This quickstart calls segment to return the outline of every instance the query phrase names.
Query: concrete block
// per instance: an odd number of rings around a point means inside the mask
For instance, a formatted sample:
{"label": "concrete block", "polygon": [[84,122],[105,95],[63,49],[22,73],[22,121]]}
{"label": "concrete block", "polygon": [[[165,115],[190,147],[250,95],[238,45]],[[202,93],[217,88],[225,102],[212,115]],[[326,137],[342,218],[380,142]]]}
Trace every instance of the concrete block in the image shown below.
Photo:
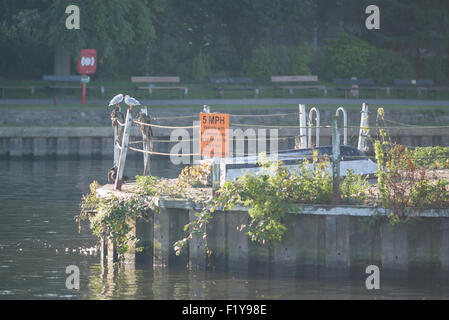
{"label": "concrete block", "polygon": [[210,251],[210,255],[209,260],[211,264],[211,269],[219,271],[226,271],[226,258],[227,260],[226,251],[226,220],[227,214],[221,211],[217,211],[212,215],[214,215],[212,220],[209,224],[207,228],[208,232],[208,244]]}
{"label": "concrete block", "polygon": [[272,275],[273,263],[273,250],[266,245],[265,245],[249,240],[248,243],[248,270],[250,270],[251,274],[255,274],[265,276],[267,277]]}
{"label": "concrete block", "polygon": [[0,157],[3,157],[9,155],[10,151],[10,139],[6,137],[4,138],[0,138]]}
{"label": "concrete block", "polygon": [[72,156],[74,155],[79,156],[80,154],[80,138],[76,137],[74,138],[69,138],[69,155]]}
{"label": "concrete block", "polygon": [[118,255],[117,248],[114,242],[108,237],[106,241],[107,249],[107,258],[108,262],[117,262],[118,260]]}
{"label": "concrete block", "polygon": [[20,157],[23,155],[23,151],[22,138],[17,138],[13,137],[15,138],[10,138],[10,153],[9,153],[11,157]]}
{"label": "concrete block", "polygon": [[184,229],[185,225],[189,223],[189,216],[190,218],[189,210],[183,209],[172,209],[168,212],[169,214],[169,246],[168,250],[169,258],[169,266],[179,266],[186,267],[189,262],[189,249],[185,248],[180,255],[176,255],[174,248],[174,243],[179,240],[186,236]]}
{"label": "concrete block", "polygon": [[153,264],[153,237],[154,239],[153,224],[154,215],[153,213],[144,218],[140,218],[136,220],[136,236],[139,240],[136,246],[143,249],[140,251],[136,252],[136,263],[140,264],[144,264],[148,267],[152,268]]}
{"label": "concrete block", "polygon": [[89,157],[92,155],[92,138],[88,137],[86,138],[80,138],[79,141],[79,154],[80,156]]}
{"label": "concrete block", "polygon": [[33,156],[33,150],[34,152],[33,143],[34,138],[22,138],[22,156],[25,157],[29,157]]}
{"label": "concrete block", "polygon": [[380,226],[381,242],[381,258],[382,266],[381,271],[383,276],[404,280],[408,279],[408,232],[406,226],[404,225],[391,226],[388,221],[383,221]]}
{"label": "concrete block", "polygon": [[101,147],[102,142],[102,138],[97,137],[93,137],[92,139],[91,137],[91,155],[95,157],[100,157],[102,152],[102,145]]}
{"label": "concrete block", "polygon": [[63,138],[57,138],[56,145],[56,152],[57,156],[68,156],[70,152],[70,139],[65,137],[61,137]]}
{"label": "concrete block", "polygon": [[284,235],[282,240],[280,243],[276,243],[274,248],[273,265],[273,275],[276,277],[296,277],[296,268],[297,248],[296,231],[298,227],[302,227],[296,225],[297,220],[295,216],[289,216],[286,225],[288,229]]}
{"label": "concrete block", "polygon": [[351,279],[356,279],[359,281],[365,281],[366,277],[366,268],[370,265],[375,265],[381,268],[381,249],[379,227],[379,223],[371,220],[373,217],[354,217],[356,216],[350,218],[350,274]]}
{"label": "concrete block", "polygon": [[[190,241],[189,246],[189,270],[206,270],[207,263],[206,244],[206,240],[204,239],[202,233],[198,235],[194,235]],[[194,221],[198,218],[194,215],[199,211],[196,210],[189,210],[189,221]]]}
{"label": "concrete block", "polygon": [[46,155],[46,138],[34,138],[33,141],[33,155],[37,157],[41,157]]}
{"label": "concrete block", "polygon": [[57,153],[57,138],[46,138],[46,145],[45,147],[46,151],[46,155],[49,156],[55,156]]}
{"label": "concrete block", "polygon": [[107,137],[103,137],[101,140],[101,152],[102,156],[112,156],[113,154],[113,138]]}
{"label": "concrete block", "polygon": [[296,274],[298,278],[305,279],[317,279],[325,263],[325,244],[324,221],[324,216],[317,216],[306,214],[300,214],[296,216],[296,227],[295,229],[297,245],[297,259],[296,257],[297,269]]}
{"label": "concrete block", "polygon": [[154,235],[153,254],[154,252],[153,261],[154,266],[161,266],[163,267],[168,266],[169,260],[169,246],[170,242],[169,225],[169,215],[167,209],[161,209],[159,213],[154,213],[154,230],[153,228]]}
{"label": "concrete block", "polygon": [[228,272],[233,273],[244,275],[248,275],[248,241],[249,241],[247,233],[239,230],[241,225],[247,225],[248,221],[248,214],[245,212],[232,211],[227,213],[227,222],[228,226],[227,231],[227,240],[228,238],[227,253],[228,259],[227,264],[227,268]]}
{"label": "concrete block", "polygon": [[329,278],[338,278],[345,279],[349,278],[350,262],[350,249],[349,245],[350,231],[350,217],[341,215],[342,216],[326,216],[325,219],[325,266],[326,268],[324,277]]}

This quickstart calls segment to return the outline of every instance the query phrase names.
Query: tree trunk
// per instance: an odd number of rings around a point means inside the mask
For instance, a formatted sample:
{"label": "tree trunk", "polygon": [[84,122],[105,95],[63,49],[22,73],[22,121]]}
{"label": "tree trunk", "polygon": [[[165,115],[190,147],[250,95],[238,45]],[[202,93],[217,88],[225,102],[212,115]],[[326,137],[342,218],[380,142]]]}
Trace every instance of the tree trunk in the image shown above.
{"label": "tree trunk", "polygon": [[55,45],[54,67],[54,74],[57,75],[70,75],[71,68],[70,63],[70,54],[69,50],[66,49],[62,43],[60,43]]}

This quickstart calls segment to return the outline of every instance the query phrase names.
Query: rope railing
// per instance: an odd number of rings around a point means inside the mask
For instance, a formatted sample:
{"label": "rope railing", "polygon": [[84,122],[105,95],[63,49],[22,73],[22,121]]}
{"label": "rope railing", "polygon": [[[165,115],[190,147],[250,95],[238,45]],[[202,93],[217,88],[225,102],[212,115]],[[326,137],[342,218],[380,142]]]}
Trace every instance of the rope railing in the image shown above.
{"label": "rope railing", "polygon": [[167,153],[151,151],[144,150],[131,147],[127,147],[131,150],[138,152],[150,154],[156,155],[169,156],[175,155],[190,156],[199,156],[199,154],[197,153],[192,153],[184,154],[186,153],[177,154]]}
{"label": "rope railing", "polygon": [[160,128],[171,129],[184,129],[199,128],[199,125],[195,126],[167,126],[159,125],[148,123],[142,122],[135,120],[133,120],[134,123],[145,126]]}
{"label": "rope railing", "polygon": [[[270,117],[281,116],[298,115],[298,112],[292,112],[290,113],[285,113],[265,114],[229,114],[230,117]],[[155,117],[152,119],[157,120],[166,120],[179,119],[198,118],[198,114],[194,114],[196,115],[175,116],[171,117]]]}

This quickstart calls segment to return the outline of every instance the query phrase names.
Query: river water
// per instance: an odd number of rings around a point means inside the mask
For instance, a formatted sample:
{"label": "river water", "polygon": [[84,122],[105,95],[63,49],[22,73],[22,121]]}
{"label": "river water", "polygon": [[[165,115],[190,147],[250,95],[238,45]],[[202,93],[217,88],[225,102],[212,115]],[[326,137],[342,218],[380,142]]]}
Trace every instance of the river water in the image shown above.
{"label": "river water", "polygon": [[[73,217],[79,213],[79,205],[82,194],[87,193],[91,180],[97,180],[102,184],[106,183],[106,174],[111,165],[111,160],[37,160],[33,161],[3,160],[0,164],[0,299],[432,299],[449,298],[449,286],[444,283],[433,284],[423,283],[417,285],[381,281],[381,290],[366,290],[364,281],[348,281],[275,279],[264,276],[234,276],[217,272],[189,272],[184,269],[150,269],[142,267],[122,266],[101,266],[99,253],[94,252],[96,240],[85,227],[78,234],[78,226]],[[181,168],[171,166],[168,160],[151,161],[153,174],[168,177],[175,177]],[[66,288],[66,268],[71,265],[80,267],[80,290]],[[126,175],[133,176],[142,171],[142,161],[128,161]]]}

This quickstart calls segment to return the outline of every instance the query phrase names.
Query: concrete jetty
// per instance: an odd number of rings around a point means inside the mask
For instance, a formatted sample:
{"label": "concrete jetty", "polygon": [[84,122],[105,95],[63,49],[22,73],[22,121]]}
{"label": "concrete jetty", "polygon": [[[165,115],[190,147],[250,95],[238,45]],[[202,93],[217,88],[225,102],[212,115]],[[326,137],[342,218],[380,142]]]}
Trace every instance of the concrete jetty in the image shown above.
{"label": "concrete jetty", "polygon": [[[449,271],[449,209],[431,210],[422,211],[417,222],[402,224],[393,227],[387,220],[378,218],[388,214],[387,210],[378,207],[318,205],[303,205],[289,215],[287,223],[288,229],[282,241],[271,248],[254,243],[244,232],[237,230],[238,226],[248,222],[248,208],[237,206],[228,211],[216,211],[212,221],[208,227],[208,246],[212,253],[208,256],[205,249],[205,240],[201,237],[194,237],[181,255],[176,256],[172,243],[184,237],[184,225],[195,218],[195,213],[201,209],[188,199],[171,199],[159,198],[159,204],[161,211],[152,215],[149,221],[132,221],[133,231],[144,247],[143,252],[136,252],[132,247],[125,258],[128,263],[140,262],[144,261],[148,267],[173,266],[183,266],[195,270],[211,269],[238,274],[265,274],[277,277],[310,278],[339,278],[348,279],[366,277],[365,271],[367,266],[376,265],[381,269],[382,276],[405,280],[416,276],[448,279]],[[119,196],[128,196],[132,189],[131,184],[123,191],[112,191],[112,185],[106,185],[97,190],[99,196],[107,196],[113,193]],[[115,261],[114,246],[109,240],[102,239],[102,258]]]}

